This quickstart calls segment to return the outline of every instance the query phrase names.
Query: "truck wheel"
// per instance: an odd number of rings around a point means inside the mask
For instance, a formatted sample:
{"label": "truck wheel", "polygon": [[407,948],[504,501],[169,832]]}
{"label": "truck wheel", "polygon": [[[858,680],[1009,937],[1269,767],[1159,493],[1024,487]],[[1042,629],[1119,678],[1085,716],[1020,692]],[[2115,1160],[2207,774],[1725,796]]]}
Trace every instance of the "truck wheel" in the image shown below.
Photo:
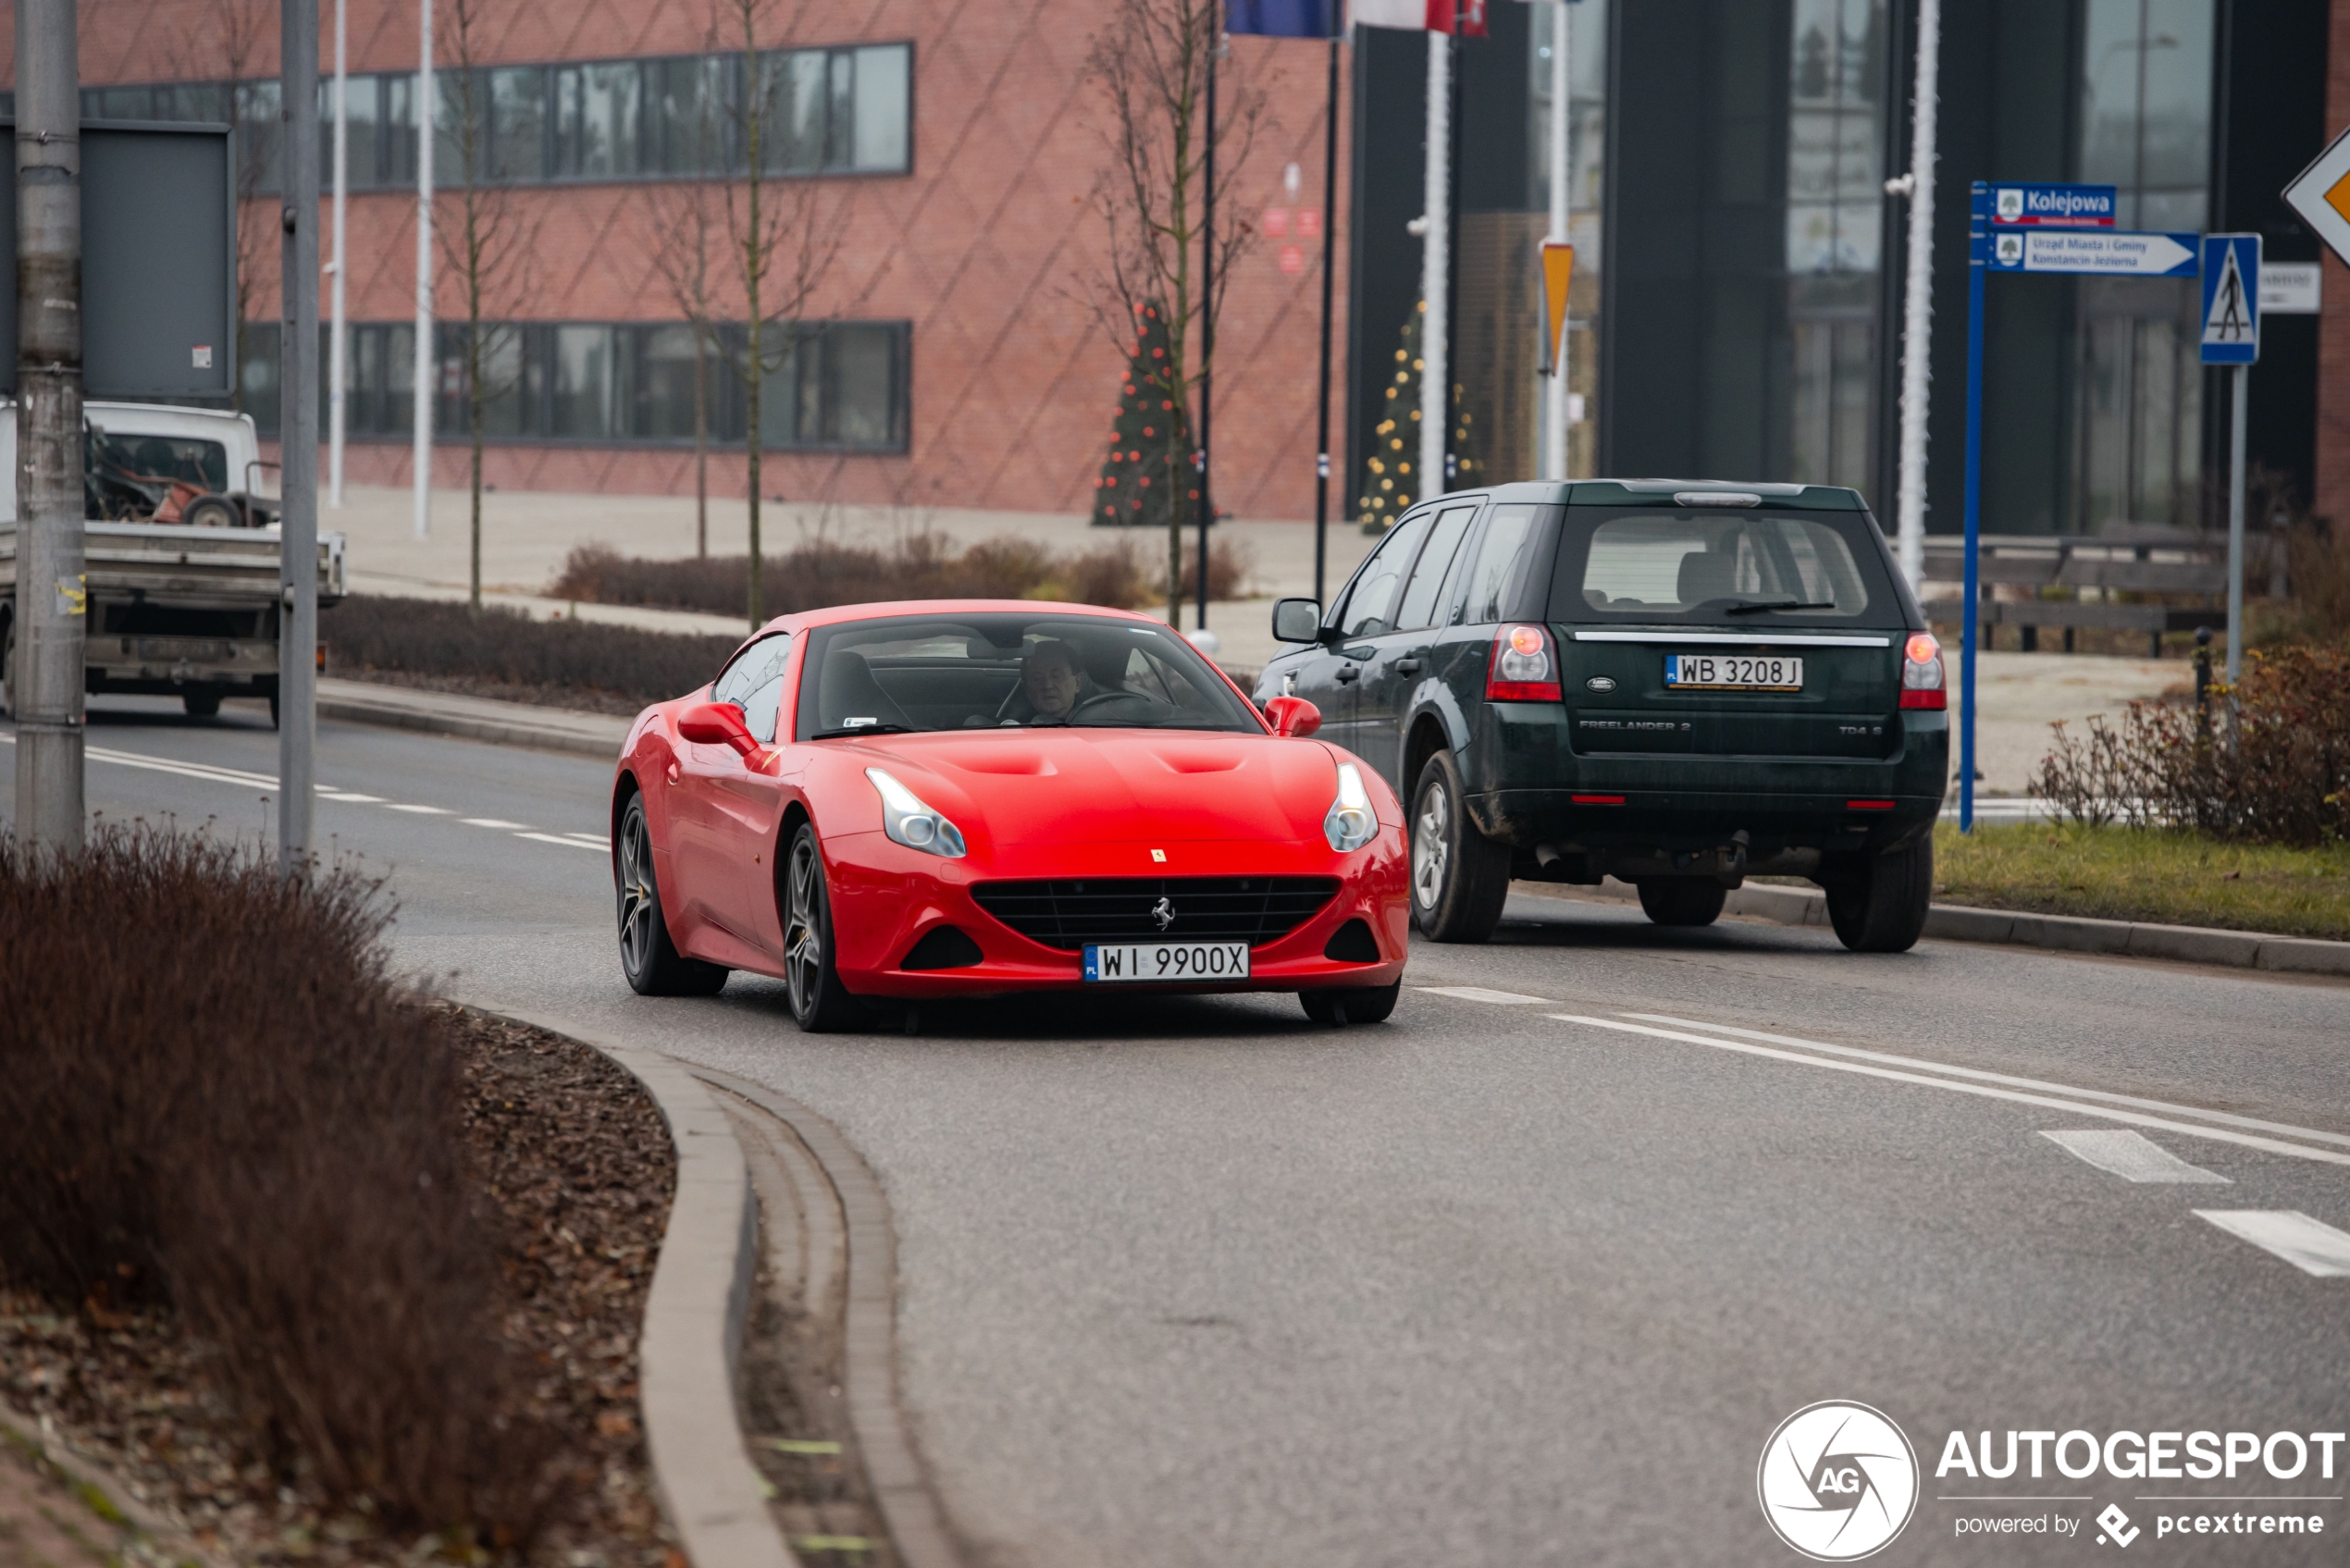
{"label": "truck wheel", "polygon": [[280,727],[279,697],[274,693],[268,697],[268,706],[270,728],[274,731]]}
{"label": "truck wheel", "polygon": [[1415,789],[1410,815],[1412,917],[1416,927],[1433,940],[1449,943],[1482,943],[1490,938],[1501,917],[1509,888],[1510,849],[1486,838],[1467,813],[1460,776],[1451,753],[1440,751],[1426,762]]}
{"label": "truck wheel", "polygon": [[1724,908],[1727,890],[1716,881],[1688,878],[1655,878],[1640,880],[1637,884],[1642,908],[1653,924],[1671,927],[1702,927],[1713,923]]}
{"label": "truck wheel", "polygon": [[1906,951],[1919,940],[1928,914],[1933,885],[1933,844],[1929,833],[1912,843],[1880,852],[1844,870],[1822,878],[1828,912],[1837,935],[1849,949],[1858,952],[1889,953]]}
{"label": "truck wheel", "polygon": [[1299,998],[1306,1016],[1314,1022],[1332,1027],[1384,1022],[1391,1014],[1400,995],[1401,980],[1383,987],[1338,988],[1302,992]]}
{"label": "truck wheel", "polygon": [[208,494],[189,502],[182,510],[181,522],[191,526],[208,527],[237,527],[243,524],[244,519],[241,510],[227,495]]}
{"label": "truck wheel", "polygon": [[182,694],[184,710],[191,718],[209,718],[218,715],[223,698],[218,691],[207,689],[189,689]]}

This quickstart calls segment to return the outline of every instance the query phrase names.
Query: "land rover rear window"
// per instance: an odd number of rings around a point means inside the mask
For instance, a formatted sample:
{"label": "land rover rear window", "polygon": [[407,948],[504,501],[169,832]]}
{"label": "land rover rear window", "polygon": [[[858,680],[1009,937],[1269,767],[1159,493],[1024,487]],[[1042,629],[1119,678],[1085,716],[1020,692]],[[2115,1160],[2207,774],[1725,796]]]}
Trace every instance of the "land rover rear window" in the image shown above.
{"label": "land rover rear window", "polygon": [[1674,623],[1753,626],[1899,626],[1903,614],[1866,514],[1570,507],[1556,562],[1550,608],[1551,619],[1572,623]]}

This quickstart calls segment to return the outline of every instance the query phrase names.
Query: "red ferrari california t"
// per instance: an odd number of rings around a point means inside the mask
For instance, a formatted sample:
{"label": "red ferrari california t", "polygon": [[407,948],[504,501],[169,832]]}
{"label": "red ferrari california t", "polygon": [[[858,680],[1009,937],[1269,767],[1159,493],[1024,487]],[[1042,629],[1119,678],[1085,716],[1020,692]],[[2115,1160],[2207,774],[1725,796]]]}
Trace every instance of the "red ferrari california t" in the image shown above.
{"label": "red ferrari california t", "polygon": [[782,978],[794,1019],[810,1031],[858,1027],[881,1001],[1086,989],[1297,992],[1310,1018],[1331,1024],[1383,1020],[1393,1008],[1407,952],[1406,852],[1401,808],[1376,771],[1311,735],[1319,716],[1303,698],[1276,698],[1262,715],[1235,685],[1165,623],[1123,611],[1036,602],[936,600],[838,608],[776,619],[741,646],[708,688],[646,710],[633,724],[617,769],[612,809],[621,957],[628,982],[644,994],[715,994],[736,969]]}

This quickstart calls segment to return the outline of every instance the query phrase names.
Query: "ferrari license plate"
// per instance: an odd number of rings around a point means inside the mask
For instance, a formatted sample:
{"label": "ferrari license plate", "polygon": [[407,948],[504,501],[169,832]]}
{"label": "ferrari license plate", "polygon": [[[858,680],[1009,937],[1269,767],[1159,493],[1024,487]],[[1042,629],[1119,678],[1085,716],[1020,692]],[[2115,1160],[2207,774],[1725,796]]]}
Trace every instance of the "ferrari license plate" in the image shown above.
{"label": "ferrari license plate", "polygon": [[1710,689],[1800,691],[1803,684],[1803,661],[1799,657],[1771,656],[1676,654],[1666,659],[1665,685],[1674,689],[1705,688]]}
{"label": "ferrari license plate", "polygon": [[1086,945],[1082,949],[1084,982],[1095,983],[1208,982],[1244,979],[1251,973],[1248,944],[1237,943],[1180,943],[1135,945]]}

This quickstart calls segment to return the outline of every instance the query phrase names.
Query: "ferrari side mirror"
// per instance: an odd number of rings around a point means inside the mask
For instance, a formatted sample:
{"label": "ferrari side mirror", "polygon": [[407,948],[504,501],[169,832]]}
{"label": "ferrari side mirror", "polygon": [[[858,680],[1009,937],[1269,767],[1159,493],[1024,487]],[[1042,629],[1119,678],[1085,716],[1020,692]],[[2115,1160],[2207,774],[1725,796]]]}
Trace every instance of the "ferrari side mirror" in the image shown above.
{"label": "ferrari side mirror", "polygon": [[750,733],[740,710],[731,703],[705,703],[686,710],[678,722],[679,734],[692,743],[728,746],[748,759],[761,749],[761,744]]}
{"label": "ferrari side mirror", "polygon": [[1321,607],[1315,599],[1302,598],[1289,598],[1277,600],[1272,611],[1272,635],[1278,642],[1312,643],[1320,640]]}
{"label": "ferrari side mirror", "polygon": [[1288,695],[1272,698],[1266,705],[1264,711],[1273,725],[1276,735],[1285,738],[1303,738],[1314,735],[1320,725],[1321,716],[1317,706],[1305,698]]}

